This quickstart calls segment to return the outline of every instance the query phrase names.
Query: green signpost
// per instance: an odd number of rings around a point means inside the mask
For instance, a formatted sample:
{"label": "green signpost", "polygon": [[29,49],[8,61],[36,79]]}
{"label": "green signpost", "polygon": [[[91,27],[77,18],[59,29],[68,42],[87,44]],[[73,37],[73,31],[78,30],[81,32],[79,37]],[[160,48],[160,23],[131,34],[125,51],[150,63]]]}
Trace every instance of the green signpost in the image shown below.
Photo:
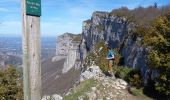
{"label": "green signpost", "polygon": [[36,16],[40,17],[41,15],[41,0],[26,0],[26,15]]}

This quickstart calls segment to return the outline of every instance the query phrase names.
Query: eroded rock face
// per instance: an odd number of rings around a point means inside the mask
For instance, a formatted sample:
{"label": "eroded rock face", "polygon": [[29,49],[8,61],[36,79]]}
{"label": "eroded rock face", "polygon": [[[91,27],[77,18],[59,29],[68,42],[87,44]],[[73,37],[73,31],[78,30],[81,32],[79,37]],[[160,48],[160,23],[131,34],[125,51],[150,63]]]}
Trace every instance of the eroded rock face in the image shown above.
{"label": "eroded rock face", "polygon": [[79,47],[79,44],[81,39],[81,35],[76,35],[68,33],[65,33],[57,38],[56,54],[55,57],[51,58],[48,59],[42,62],[42,68],[41,66],[42,72],[41,70],[42,74],[42,95],[48,95],[57,94],[62,95],[66,93],[79,79],[80,73]]}
{"label": "eroded rock face", "polygon": [[113,16],[110,16],[108,12],[94,12],[91,19],[83,22],[83,31],[82,33],[84,41],[85,39],[84,43],[86,46],[86,48],[85,48],[87,52],[92,50],[95,44],[102,40],[104,40],[110,47],[115,48],[119,48],[122,56],[123,65],[135,68],[137,67],[140,68],[144,76],[144,74],[146,70],[147,52],[147,50],[140,45],[140,40],[141,42],[142,37],[137,37],[133,35],[130,31],[134,26],[134,24],[133,23],[129,23],[125,18]]}
{"label": "eroded rock face", "polygon": [[80,56],[79,51],[79,47],[80,41],[78,41],[75,39],[82,38],[77,35],[72,34],[68,33],[66,33],[60,36],[58,36],[57,41],[56,51],[56,55],[57,56],[53,57],[52,61],[54,61],[52,62],[60,60],[64,58],[65,60],[63,68],[62,73],[66,73],[67,72],[72,68],[76,66],[81,66],[79,65],[81,64],[76,61],[80,59],[79,54]]}

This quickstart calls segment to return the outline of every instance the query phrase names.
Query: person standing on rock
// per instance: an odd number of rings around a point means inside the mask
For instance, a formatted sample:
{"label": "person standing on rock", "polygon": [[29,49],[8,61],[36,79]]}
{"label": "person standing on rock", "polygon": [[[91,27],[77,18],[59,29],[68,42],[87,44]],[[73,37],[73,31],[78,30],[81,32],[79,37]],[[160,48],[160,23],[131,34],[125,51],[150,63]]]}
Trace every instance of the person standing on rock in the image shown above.
{"label": "person standing on rock", "polygon": [[107,55],[108,65],[109,71],[108,71],[111,76],[113,75],[113,71],[112,66],[113,66],[113,62],[115,58],[114,54],[110,47],[107,47],[108,52]]}

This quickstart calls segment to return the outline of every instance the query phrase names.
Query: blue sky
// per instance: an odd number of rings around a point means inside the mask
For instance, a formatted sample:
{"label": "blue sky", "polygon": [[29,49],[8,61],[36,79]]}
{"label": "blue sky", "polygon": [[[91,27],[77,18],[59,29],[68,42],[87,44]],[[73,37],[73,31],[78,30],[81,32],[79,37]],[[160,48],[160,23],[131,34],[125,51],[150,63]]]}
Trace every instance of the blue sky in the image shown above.
{"label": "blue sky", "polygon": [[[42,36],[56,36],[66,32],[77,33],[81,33],[82,29],[82,21],[89,19],[94,11],[111,11],[112,9],[119,8],[122,6],[125,6],[131,9],[132,9],[139,6],[144,6],[144,7],[155,4],[153,3],[157,1],[158,6],[169,4],[170,4],[170,0],[42,0],[42,6],[41,27],[41,32]],[[0,34],[11,35],[21,35],[22,30],[21,21],[21,0],[0,0]]]}

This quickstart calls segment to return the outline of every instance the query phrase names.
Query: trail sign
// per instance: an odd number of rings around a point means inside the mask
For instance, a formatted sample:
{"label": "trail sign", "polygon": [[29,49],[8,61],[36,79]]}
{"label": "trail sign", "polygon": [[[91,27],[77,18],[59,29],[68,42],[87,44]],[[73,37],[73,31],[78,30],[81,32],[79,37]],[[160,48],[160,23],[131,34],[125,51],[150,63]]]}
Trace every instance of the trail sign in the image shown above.
{"label": "trail sign", "polygon": [[26,0],[26,15],[36,16],[40,17],[41,15],[41,0]]}

